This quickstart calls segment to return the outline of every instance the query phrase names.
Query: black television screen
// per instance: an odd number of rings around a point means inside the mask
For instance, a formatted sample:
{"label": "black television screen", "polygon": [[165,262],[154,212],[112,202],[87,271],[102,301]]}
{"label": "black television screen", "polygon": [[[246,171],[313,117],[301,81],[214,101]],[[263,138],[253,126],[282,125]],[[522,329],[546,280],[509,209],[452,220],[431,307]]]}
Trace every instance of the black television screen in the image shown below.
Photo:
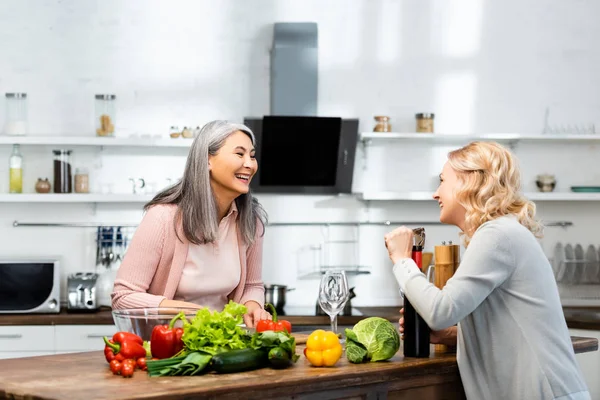
{"label": "black television screen", "polygon": [[245,123],[254,133],[257,140],[256,153],[259,169],[250,184],[254,192],[275,193],[302,193],[311,194],[350,193],[351,189],[354,161],[358,131],[358,120],[348,120],[332,117],[266,116],[261,119],[245,119]]}

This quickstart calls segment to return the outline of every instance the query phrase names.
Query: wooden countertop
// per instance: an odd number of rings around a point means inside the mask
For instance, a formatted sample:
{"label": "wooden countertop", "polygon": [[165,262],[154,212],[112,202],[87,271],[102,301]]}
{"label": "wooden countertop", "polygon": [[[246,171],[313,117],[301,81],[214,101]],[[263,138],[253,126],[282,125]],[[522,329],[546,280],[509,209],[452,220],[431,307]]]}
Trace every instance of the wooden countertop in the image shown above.
{"label": "wooden countertop", "polygon": [[[222,375],[209,374],[195,377],[172,377],[152,378],[138,370],[130,380],[111,374],[101,351],[48,356],[0,360],[0,398],[40,400],[83,399],[188,399],[192,396],[196,399],[213,398],[217,396],[221,399],[255,399],[293,397],[310,398],[318,393],[320,398],[352,397],[370,393],[374,394],[403,391],[412,397],[416,394],[437,393],[429,398],[463,399],[462,388],[454,354],[434,354],[428,359],[404,358],[401,351],[388,362],[369,363],[355,365],[348,362],[344,356],[334,368],[312,368],[303,355],[293,367],[285,370],[264,369],[242,373]],[[577,352],[598,350],[597,339],[573,337],[572,341]],[[297,352],[301,354],[304,346],[298,346]]]}
{"label": "wooden countertop", "polygon": [[[96,312],[69,312],[62,309],[60,313],[54,314],[0,314],[0,326],[13,325],[110,325],[114,324],[110,308],[106,308]],[[349,325],[354,325],[359,321],[369,316],[381,316],[393,322],[397,322],[400,316],[399,311],[399,307],[359,307],[360,311],[365,315],[359,316],[338,316],[338,326]],[[331,322],[328,316],[319,316],[309,315],[305,316],[293,315],[279,316],[289,321],[293,325],[327,325]]]}
{"label": "wooden countertop", "polygon": [[[64,310],[57,314],[0,314],[0,326],[13,325],[110,325],[114,324],[110,309],[103,309],[96,312],[83,312],[75,313]],[[564,307],[563,311],[569,328],[577,329],[600,330],[600,307]],[[372,316],[379,316],[387,319],[395,323],[399,318],[399,306],[394,307],[355,307],[364,315],[360,316],[338,316],[338,326],[353,325],[362,319]],[[292,325],[304,326],[329,324],[329,317],[309,315],[304,316],[292,315],[286,315],[281,318],[291,321]]]}

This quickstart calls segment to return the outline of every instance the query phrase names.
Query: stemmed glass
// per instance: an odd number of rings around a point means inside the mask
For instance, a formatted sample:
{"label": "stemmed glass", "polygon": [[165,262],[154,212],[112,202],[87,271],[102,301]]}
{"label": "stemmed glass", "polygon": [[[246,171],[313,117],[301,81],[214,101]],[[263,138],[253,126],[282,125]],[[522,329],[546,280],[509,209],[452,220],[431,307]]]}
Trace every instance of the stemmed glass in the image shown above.
{"label": "stemmed glass", "polygon": [[319,290],[319,303],[324,312],[330,316],[331,324],[331,331],[337,334],[337,316],[343,309],[348,299],[349,292],[347,279],[344,270],[328,270],[322,277]]}

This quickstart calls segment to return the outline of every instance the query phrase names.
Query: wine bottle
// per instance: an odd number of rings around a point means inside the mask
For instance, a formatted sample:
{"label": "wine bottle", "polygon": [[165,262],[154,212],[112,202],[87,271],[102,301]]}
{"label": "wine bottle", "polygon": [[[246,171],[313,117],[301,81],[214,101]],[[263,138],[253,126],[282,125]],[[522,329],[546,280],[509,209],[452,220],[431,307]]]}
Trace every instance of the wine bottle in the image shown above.
{"label": "wine bottle", "polygon": [[[404,357],[429,357],[430,353],[430,329],[422,317],[416,312],[405,293],[404,298]],[[412,251],[412,258],[420,269],[422,269],[422,255],[423,247],[415,244]]]}

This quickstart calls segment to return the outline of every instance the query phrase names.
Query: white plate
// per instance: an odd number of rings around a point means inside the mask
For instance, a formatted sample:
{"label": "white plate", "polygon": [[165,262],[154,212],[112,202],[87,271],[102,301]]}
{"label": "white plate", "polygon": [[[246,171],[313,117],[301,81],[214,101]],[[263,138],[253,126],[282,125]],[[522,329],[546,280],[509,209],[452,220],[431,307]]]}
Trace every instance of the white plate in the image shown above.
{"label": "white plate", "polygon": [[598,261],[598,255],[594,246],[593,245],[589,245],[586,251],[585,260],[586,260],[586,264],[584,278],[584,283],[598,283],[598,272],[599,268]]}
{"label": "white plate", "polygon": [[565,271],[563,279],[565,283],[573,283],[574,279],[574,273],[575,269],[574,260],[575,256],[574,255],[574,250],[571,244],[567,244],[564,249],[565,257]]}
{"label": "white plate", "polygon": [[574,265],[573,278],[572,283],[579,283],[583,281],[584,277],[584,270],[586,266],[584,258],[584,252],[583,247],[579,244],[577,244],[574,249],[574,258],[576,262]]}
{"label": "white plate", "polygon": [[564,254],[565,255],[562,243],[557,242],[554,248],[553,257],[553,263],[552,263],[555,276],[557,282],[561,282],[564,278],[565,266],[564,262],[565,258]]}

